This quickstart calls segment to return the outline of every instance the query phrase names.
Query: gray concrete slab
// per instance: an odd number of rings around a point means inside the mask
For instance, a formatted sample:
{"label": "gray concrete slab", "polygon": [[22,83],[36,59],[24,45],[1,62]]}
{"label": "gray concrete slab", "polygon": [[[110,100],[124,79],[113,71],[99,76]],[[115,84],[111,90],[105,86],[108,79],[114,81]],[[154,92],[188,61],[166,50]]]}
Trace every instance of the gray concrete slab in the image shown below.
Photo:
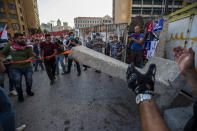
{"label": "gray concrete slab", "polygon": [[192,104],[191,106],[179,108],[169,109],[164,112],[164,118],[167,123],[168,127],[172,130],[170,131],[183,131],[184,128],[186,124],[192,116],[193,115],[193,111]]}
{"label": "gray concrete slab", "polygon": [[[27,125],[26,131],[132,131],[140,131],[140,124],[137,105],[135,103],[135,96],[132,91],[128,90],[126,82],[115,78],[111,79],[107,75],[103,73],[99,74],[92,69],[88,69],[88,71],[82,73],[81,77],[77,77],[77,73],[75,68],[73,67],[72,73],[68,75],[59,75],[54,86],[50,87],[48,78],[45,72],[40,71],[33,74],[33,90],[35,93],[35,97],[29,97],[25,95],[25,101],[21,104],[17,102],[17,97],[11,97],[16,115],[16,120],[17,126],[23,124]],[[8,83],[6,79],[5,89],[8,89]],[[23,81],[23,88],[25,91],[25,85]]]}
{"label": "gray concrete slab", "polygon": [[[153,63],[157,65],[156,83],[155,84],[156,101],[160,108],[164,108],[168,107],[175,97],[177,96],[181,89],[185,87],[186,82],[183,77],[179,71],[177,64],[173,61],[156,57],[153,57],[145,67],[144,69],[137,69],[141,72],[144,73],[148,70],[149,65]],[[85,65],[87,65],[95,69],[100,70],[114,77],[116,77],[125,81],[126,81],[126,73],[128,66],[128,64],[121,62],[103,54],[99,53],[87,48],[82,46],[79,46],[72,49],[70,54],[69,57],[74,59]]]}

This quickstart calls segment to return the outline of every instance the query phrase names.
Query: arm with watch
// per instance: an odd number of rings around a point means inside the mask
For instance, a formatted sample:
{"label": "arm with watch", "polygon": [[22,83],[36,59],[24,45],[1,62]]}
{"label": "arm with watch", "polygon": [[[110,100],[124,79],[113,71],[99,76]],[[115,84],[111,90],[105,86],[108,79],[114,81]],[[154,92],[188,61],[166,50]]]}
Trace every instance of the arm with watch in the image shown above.
{"label": "arm with watch", "polygon": [[128,87],[132,89],[136,95],[136,102],[139,106],[139,108],[141,123],[142,131],[169,131],[169,130],[161,115],[160,114],[159,110],[156,104],[152,98],[154,94],[155,75],[156,73],[156,66],[157,65],[153,64],[151,65],[150,65],[149,69],[146,74],[142,74],[138,71],[135,69],[134,65],[131,65],[128,67],[127,74],[126,78],[127,76]]}

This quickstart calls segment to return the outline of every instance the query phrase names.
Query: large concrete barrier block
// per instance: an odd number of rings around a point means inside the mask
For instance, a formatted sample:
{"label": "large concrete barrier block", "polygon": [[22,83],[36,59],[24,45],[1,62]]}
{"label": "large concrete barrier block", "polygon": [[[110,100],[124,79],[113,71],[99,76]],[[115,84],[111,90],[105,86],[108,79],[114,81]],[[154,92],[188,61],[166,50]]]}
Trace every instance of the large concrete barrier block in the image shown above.
{"label": "large concrete barrier block", "polygon": [[193,109],[192,105],[188,107],[177,108],[165,110],[164,114],[164,118],[167,124],[171,131],[183,131],[186,124],[193,115]]}
{"label": "large concrete barrier block", "polygon": [[[137,69],[141,72],[144,73],[148,70],[149,65],[153,63],[157,65],[157,70],[155,87],[156,101],[158,104],[160,108],[164,108],[170,105],[170,104],[173,100],[178,94],[181,89],[185,86],[186,82],[180,72],[176,63],[170,60],[162,59],[163,58],[153,57],[145,67],[144,69]],[[69,57],[73,59],[74,59],[82,64],[89,66],[97,70],[99,70],[105,73],[114,77],[116,77],[125,81],[126,81],[126,73],[128,66],[128,64],[126,64],[120,61],[114,59],[101,53],[97,52],[82,46],[79,46],[72,49],[70,54]]]}

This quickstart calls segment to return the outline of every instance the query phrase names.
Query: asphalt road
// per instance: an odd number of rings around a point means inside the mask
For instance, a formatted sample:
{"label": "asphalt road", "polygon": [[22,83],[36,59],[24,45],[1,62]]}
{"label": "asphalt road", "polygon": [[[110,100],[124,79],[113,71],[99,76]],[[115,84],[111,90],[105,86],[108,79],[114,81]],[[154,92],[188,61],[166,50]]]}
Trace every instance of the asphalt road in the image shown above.
{"label": "asphalt road", "polygon": [[[50,86],[49,80],[47,76],[45,71],[41,71],[33,73],[33,90],[36,96],[30,97],[25,94],[25,100],[22,104],[17,102],[17,97],[11,97],[13,104],[16,116],[16,122],[17,126],[24,124],[28,125],[25,131],[140,131],[140,125],[137,105],[135,103],[135,96],[132,91],[129,90],[125,82],[115,78],[111,79],[110,80],[109,76],[103,73],[95,73],[93,69],[89,69],[86,72],[82,71],[82,75],[78,78],[76,70],[74,67],[70,75],[59,75],[54,86]],[[6,79],[6,87],[8,90],[8,83]],[[25,85],[23,81],[23,89],[25,92]]]}

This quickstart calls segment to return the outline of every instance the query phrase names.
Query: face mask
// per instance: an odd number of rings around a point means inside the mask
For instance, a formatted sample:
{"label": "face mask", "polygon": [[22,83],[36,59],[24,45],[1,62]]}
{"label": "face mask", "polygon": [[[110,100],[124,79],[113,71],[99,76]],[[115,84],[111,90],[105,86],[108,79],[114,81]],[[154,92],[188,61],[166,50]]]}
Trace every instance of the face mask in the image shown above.
{"label": "face mask", "polygon": [[113,41],[114,40],[109,40],[109,43],[112,43]]}
{"label": "face mask", "polygon": [[70,36],[70,39],[73,40],[74,40],[74,36]]}
{"label": "face mask", "polygon": [[100,39],[101,38],[97,36],[96,39]]}

